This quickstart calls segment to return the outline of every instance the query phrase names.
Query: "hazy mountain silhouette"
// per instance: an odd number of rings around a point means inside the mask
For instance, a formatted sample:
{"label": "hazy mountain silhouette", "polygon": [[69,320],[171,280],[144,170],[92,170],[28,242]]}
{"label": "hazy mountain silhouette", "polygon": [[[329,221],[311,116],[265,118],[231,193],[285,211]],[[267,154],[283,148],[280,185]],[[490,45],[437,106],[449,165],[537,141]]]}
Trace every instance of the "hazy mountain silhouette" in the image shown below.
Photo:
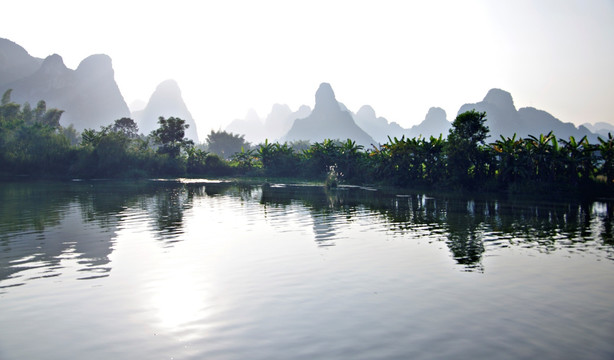
{"label": "hazy mountain silhouette", "polygon": [[609,133],[611,133],[614,137],[614,125],[604,122],[598,122],[594,124],[588,123],[581,124],[585,127],[591,131],[604,139],[607,138]]}
{"label": "hazy mountain silhouette", "polygon": [[511,137],[515,133],[520,137],[525,137],[531,135],[548,134],[551,130],[559,139],[566,139],[573,135],[577,140],[586,135],[590,141],[596,141],[596,136],[583,126],[577,128],[571,123],[564,123],[547,112],[530,107],[527,107],[516,110],[511,94],[505,91],[498,89],[491,89],[487,94],[483,101],[473,104],[466,104],[461,107],[458,114],[474,109],[480,112],[486,111],[487,120],[486,124],[489,128],[490,132],[490,136],[489,140],[494,140],[498,139],[500,134],[506,137]]}
{"label": "hazy mountain silhouette", "polygon": [[4,88],[6,84],[10,83],[14,81],[28,76],[34,73],[39,68],[43,61],[42,59],[33,57],[21,46],[7,39],[0,38],[0,88]]}
{"label": "hazy mountain silhouette", "polygon": [[268,139],[275,140],[282,138],[291,128],[295,120],[308,117],[311,113],[311,107],[304,105],[300,106],[298,110],[294,112],[292,112],[288,105],[274,104],[264,123],[265,130],[265,134]]}
{"label": "hazy mountain silhouette", "polygon": [[264,124],[262,120],[258,115],[254,109],[250,109],[246,115],[244,119],[236,119],[231,122],[225,129],[225,131],[246,136],[245,137],[245,140],[253,144],[256,144],[262,141],[266,137],[264,133]]}
{"label": "hazy mountain silhouette", "polygon": [[308,117],[311,112],[310,106],[302,105],[297,111],[293,112],[287,104],[274,104],[269,114],[264,120],[259,117],[253,109],[250,110],[244,119],[235,119],[224,129],[232,133],[245,135],[245,139],[252,144],[262,143],[267,139],[270,141],[278,141],[287,133],[296,119]]}
{"label": "hazy mountain silhouette", "polygon": [[389,123],[388,120],[383,117],[377,117],[373,108],[368,105],[363,105],[353,117],[357,125],[367,133],[373,137],[375,141],[381,144],[388,142],[388,138],[400,137],[407,133],[407,129],[401,127],[398,123],[394,122]]}
{"label": "hazy mountain silhouette", "polygon": [[178,117],[186,121],[189,127],[186,131],[186,137],[198,143],[199,141],[195,122],[182,97],[180,88],[175,80],[166,80],[159,84],[151,96],[147,104],[143,110],[134,112],[131,115],[139,127],[139,132],[146,135],[159,127],[158,123],[158,119],[161,115],[166,118],[173,117]]}
{"label": "hazy mountain silhouette", "polygon": [[437,138],[441,135],[446,138],[451,127],[451,122],[447,120],[446,112],[442,108],[436,107],[431,107],[425,117],[425,118],[420,124],[412,126],[407,132],[407,137],[412,138],[421,136],[428,139],[432,136]]}
{"label": "hazy mountain silhouette", "polygon": [[314,109],[308,117],[295,120],[293,125],[283,139],[287,141],[301,140],[322,141],[325,139],[337,139],[344,140],[349,138],[366,147],[376,143],[374,139],[356,124],[350,112],[342,110],[341,106],[335,97],[332,87],[327,83],[322,83],[319,87],[315,95],[315,104]]}
{"label": "hazy mountain silhouette", "polygon": [[97,129],[101,126],[109,125],[115,120],[129,115],[129,110],[114,79],[114,74],[111,58],[102,54],[89,56],[80,63],[76,70],[67,69],[60,55],[54,54],[43,60],[32,57],[20,46],[5,39],[0,39],[0,72],[2,76],[0,93],[8,89],[13,89],[11,96],[12,101],[21,104],[29,102],[33,108],[40,100],[44,100],[49,108],[56,108],[64,110],[60,123],[65,126],[73,123],[77,130],[81,131],[86,128],[92,128]]}

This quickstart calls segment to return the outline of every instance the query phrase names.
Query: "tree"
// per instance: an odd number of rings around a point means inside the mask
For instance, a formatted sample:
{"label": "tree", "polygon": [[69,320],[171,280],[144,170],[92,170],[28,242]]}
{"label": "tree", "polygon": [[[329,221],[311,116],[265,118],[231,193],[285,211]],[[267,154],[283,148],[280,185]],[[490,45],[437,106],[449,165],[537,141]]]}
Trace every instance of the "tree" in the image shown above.
{"label": "tree", "polygon": [[249,149],[250,144],[244,140],[244,135],[235,134],[224,131],[213,131],[208,135],[206,140],[208,151],[216,154],[226,159],[231,158],[233,154],[241,152],[241,149]]}
{"label": "tree", "polygon": [[299,160],[297,155],[288,143],[281,144],[277,143],[269,143],[267,139],[264,143],[260,145],[256,152],[256,156],[260,159],[261,163],[267,174],[277,176],[286,176],[296,174]]}
{"label": "tree", "polygon": [[25,102],[22,107],[22,113],[23,119],[26,124],[31,124],[33,120],[33,110],[32,112],[31,106],[29,102]]}
{"label": "tree", "polygon": [[61,132],[69,141],[71,145],[77,145],[80,141],[78,133],[75,128],[73,124],[71,124],[67,127],[63,127],[61,128]]}
{"label": "tree", "polygon": [[451,177],[451,180],[464,187],[470,187],[474,181],[483,175],[486,162],[485,160],[486,151],[481,151],[484,146],[489,130],[485,124],[486,120],[486,113],[472,110],[458,115],[452,124],[452,127],[449,132],[447,145],[448,161],[448,170]]}
{"label": "tree", "polygon": [[47,110],[46,106],[46,102],[44,100],[40,100],[37,104],[36,108],[34,110],[34,120],[37,122],[41,122]]}
{"label": "tree", "polygon": [[0,102],[0,106],[3,106],[8,104],[11,103],[11,94],[13,90],[14,89],[9,89],[5,91]]}
{"label": "tree", "polygon": [[160,127],[152,132],[151,134],[155,141],[157,143],[161,145],[157,152],[167,154],[173,158],[179,157],[182,148],[186,149],[194,145],[193,141],[185,138],[185,131],[189,126],[182,118],[170,117],[167,119],[161,116],[158,121]]}
{"label": "tree", "polygon": [[3,95],[0,104],[0,122],[5,121],[11,121],[16,120],[19,114],[20,106],[12,102],[10,96],[11,98],[12,89],[8,89]]}
{"label": "tree", "polygon": [[611,133],[608,133],[608,137],[605,140],[598,136],[599,144],[595,145],[597,146],[598,158],[602,163],[600,170],[601,174],[606,177],[606,183],[611,184],[614,178],[614,139]]}
{"label": "tree", "polygon": [[115,132],[123,133],[125,135],[129,138],[133,139],[138,136],[138,127],[134,120],[130,118],[124,117],[123,118],[116,120],[113,125],[112,130]]}
{"label": "tree", "polygon": [[491,144],[494,159],[497,165],[498,171],[496,175],[499,181],[503,183],[508,183],[522,181],[529,178],[530,172],[528,152],[525,145],[529,143],[529,140],[517,139],[515,133],[512,138],[500,135],[500,139]]}
{"label": "tree", "polygon": [[41,124],[48,126],[54,129],[59,129],[60,127],[60,123],[59,123],[62,113],[63,115],[64,110],[61,110],[53,108],[48,110],[47,110],[42,117],[40,121]]}
{"label": "tree", "polygon": [[248,149],[242,148],[240,152],[233,154],[231,160],[237,163],[239,169],[244,172],[252,169],[254,162],[256,159],[256,151]]}
{"label": "tree", "polygon": [[339,150],[340,150],[340,155],[338,164],[337,164],[344,177],[351,178],[357,176],[359,172],[358,170],[360,166],[360,159],[362,158],[364,146],[355,144],[356,142],[348,138],[345,142],[341,143]]}

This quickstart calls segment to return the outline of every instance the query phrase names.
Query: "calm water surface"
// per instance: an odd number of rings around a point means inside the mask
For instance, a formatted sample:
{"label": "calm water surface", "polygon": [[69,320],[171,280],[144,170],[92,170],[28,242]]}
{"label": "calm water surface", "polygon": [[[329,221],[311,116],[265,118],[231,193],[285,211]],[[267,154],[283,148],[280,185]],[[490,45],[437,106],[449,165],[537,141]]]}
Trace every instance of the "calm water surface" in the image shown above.
{"label": "calm water surface", "polygon": [[536,201],[502,198],[452,197],[439,194],[396,193],[349,187],[331,191],[319,187],[274,185],[263,187],[192,181],[146,181],[133,183],[100,181],[96,182],[0,183],[0,359],[535,359],[614,359],[614,202]]}

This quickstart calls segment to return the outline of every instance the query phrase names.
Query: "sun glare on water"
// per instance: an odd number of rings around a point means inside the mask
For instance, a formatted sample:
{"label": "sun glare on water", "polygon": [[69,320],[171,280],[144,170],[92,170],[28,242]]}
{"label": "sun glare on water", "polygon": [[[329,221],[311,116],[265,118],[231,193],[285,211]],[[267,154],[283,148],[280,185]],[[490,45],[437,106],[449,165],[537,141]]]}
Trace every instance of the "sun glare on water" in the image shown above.
{"label": "sun glare on water", "polygon": [[184,269],[161,280],[152,297],[152,304],[155,311],[161,327],[168,330],[176,330],[200,319],[205,315],[206,305],[206,294],[203,288],[198,284],[194,274]]}

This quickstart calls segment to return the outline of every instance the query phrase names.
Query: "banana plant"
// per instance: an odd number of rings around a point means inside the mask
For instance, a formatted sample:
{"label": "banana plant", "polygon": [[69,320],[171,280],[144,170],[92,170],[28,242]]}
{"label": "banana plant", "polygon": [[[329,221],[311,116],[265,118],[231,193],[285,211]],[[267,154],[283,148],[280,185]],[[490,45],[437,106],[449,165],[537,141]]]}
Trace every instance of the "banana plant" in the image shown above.
{"label": "banana plant", "polygon": [[586,136],[577,141],[573,136],[569,136],[569,141],[562,139],[558,141],[563,145],[563,168],[569,179],[574,183],[576,183],[580,180],[587,180],[594,174],[593,157],[594,148],[589,143]]}
{"label": "banana plant", "polygon": [[237,163],[239,168],[243,170],[248,170],[252,168],[256,159],[255,155],[256,153],[255,151],[250,149],[246,150],[245,147],[241,147],[241,151],[236,153],[232,155],[231,160]]}
{"label": "banana plant", "polygon": [[614,139],[611,133],[608,133],[608,138],[604,140],[600,137],[598,137],[599,144],[596,145],[596,152],[598,152],[598,159],[601,164],[599,171],[606,179],[606,183],[611,184],[614,179]]}
{"label": "banana plant", "polygon": [[527,157],[526,144],[525,140],[516,138],[516,133],[511,138],[500,135],[500,139],[491,144],[491,147],[493,151],[497,169],[496,173],[498,180],[505,183],[519,181],[528,178],[530,173],[529,164]]}

